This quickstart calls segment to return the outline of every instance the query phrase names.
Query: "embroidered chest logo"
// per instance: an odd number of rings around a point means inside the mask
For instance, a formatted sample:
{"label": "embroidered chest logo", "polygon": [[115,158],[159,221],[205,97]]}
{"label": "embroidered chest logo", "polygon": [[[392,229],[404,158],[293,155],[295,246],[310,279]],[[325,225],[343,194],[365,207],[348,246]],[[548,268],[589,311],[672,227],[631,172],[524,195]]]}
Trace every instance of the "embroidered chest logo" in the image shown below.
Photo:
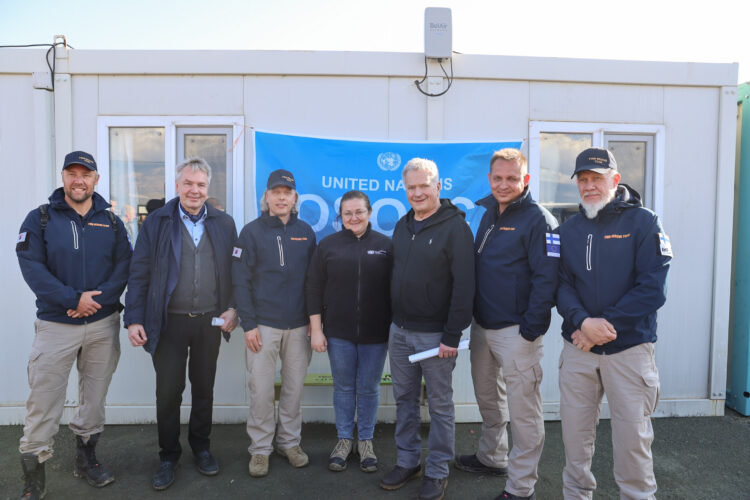
{"label": "embroidered chest logo", "polygon": [[293,241],[307,241],[308,238],[306,237],[290,237],[290,240]]}
{"label": "embroidered chest logo", "polygon": [[87,226],[93,226],[98,227],[109,228],[110,226],[110,225],[98,223],[92,222],[88,222]]}
{"label": "embroidered chest logo", "polygon": [[514,231],[517,229],[514,227],[500,226],[499,225],[498,230],[503,231]]}
{"label": "embroidered chest logo", "polygon": [[625,239],[630,237],[632,233],[628,233],[626,234],[613,234],[605,235],[604,238],[605,240],[614,239]]}

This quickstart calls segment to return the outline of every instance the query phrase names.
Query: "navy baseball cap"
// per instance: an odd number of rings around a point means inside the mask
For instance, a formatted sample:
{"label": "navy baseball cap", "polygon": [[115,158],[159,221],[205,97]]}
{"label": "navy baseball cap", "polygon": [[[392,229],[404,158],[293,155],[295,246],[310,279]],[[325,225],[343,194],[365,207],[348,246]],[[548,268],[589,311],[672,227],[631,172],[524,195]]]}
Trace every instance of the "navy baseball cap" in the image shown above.
{"label": "navy baseball cap", "polygon": [[81,151],[75,151],[66,155],[62,169],[64,170],[70,166],[75,165],[80,165],[85,167],[92,171],[97,171],[97,165],[92,155],[88,153]]}
{"label": "navy baseball cap", "polygon": [[617,166],[615,158],[610,151],[602,148],[589,148],[580,153],[576,158],[575,169],[571,177],[572,178],[579,172],[588,170],[603,174],[607,173],[609,169],[617,171]]}
{"label": "navy baseball cap", "polygon": [[267,182],[267,189],[272,189],[278,186],[285,186],[290,188],[296,190],[296,185],[295,180],[292,173],[286,170],[282,169],[278,169],[270,173]]}

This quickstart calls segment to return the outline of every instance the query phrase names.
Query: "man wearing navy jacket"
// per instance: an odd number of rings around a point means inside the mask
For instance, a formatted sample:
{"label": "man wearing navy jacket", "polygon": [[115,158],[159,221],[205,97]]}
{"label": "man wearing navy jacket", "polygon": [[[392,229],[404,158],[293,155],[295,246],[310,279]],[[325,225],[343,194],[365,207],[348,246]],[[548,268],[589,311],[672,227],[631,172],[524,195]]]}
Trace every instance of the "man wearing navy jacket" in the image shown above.
{"label": "man wearing navy jacket", "polygon": [[[222,331],[227,341],[237,322],[237,314],[233,307],[232,290],[231,257],[237,234],[232,217],[206,203],[211,176],[211,167],[202,158],[190,158],[178,165],[176,171],[176,197],[148,216],[138,235],[130,271],[124,320],[132,346],[142,346],[151,354],[156,375],[157,426],[160,450],[160,466],[152,478],[153,489],[164,490],[173,484],[177,465],[182,452],[179,440],[180,428],[180,406],[184,389],[186,367],[191,383],[192,406],[190,415],[188,439],[199,473],[209,476],[219,473],[218,462],[210,451],[214,382]],[[224,321],[219,325],[212,325],[214,316]]]}
{"label": "man wearing navy jacket", "polygon": [[[557,246],[548,245],[556,236],[557,222],[551,214],[532,199],[528,189],[529,175],[525,156],[518,149],[506,148],[494,153],[490,162],[489,181],[492,194],[476,203],[485,211],[478,230],[474,249],[476,288],[470,346],[472,378],[476,397],[483,421],[482,434],[476,454],[456,456],[455,467],[465,471],[508,477],[504,490],[498,498],[504,500],[533,499],[545,434],[540,386],[542,378],[541,360],[543,353],[542,338],[549,326],[557,283],[559,252]],[[509,420],[513,438],[513,448],[509,457],[507,427]]]}
{"label": "man wearing navy jacket", "polygon": [[666,301],[666,279],[672,255],[671,246],[656,214],[642,206],[638,192],[621,183],[615,159],[606,149],[589,148],[577,157],[574,172],[581,200],[580,212],[560,226],[561,263],[557,307],[563,319],[562,334],[565,340],[560,360],[559,382],[561,397],[560,407],[566,463],[563,473],[563,494],[566,499],[591,499],[597,483],[590,469],[602,396],[606,393],[611,416],[615,477],[623,499],[653,499],[656,491],[651,446],[654,436],[650,418],[658,401],[659,379],[654,357],[657,311]]}
{"label": "man wearing navy jacket", "polygon": [[[272,443],[275,433],[277,453],[287,458],[291,465],[298,468],[308,465],[309,459],[300,446],[302,419],[300,406],[305,377],[312,353],[308,330],[309,318],[305,303],[304,284],[308,266],[315,248],[316,238],[311,226],[297,218],[297,200],[296,183],[291,172],[280,168],[269,175],[266,189],[261,200],[261,216],[246,225],[241,232],[238,244],[233,253],[234,290],[246,342],[246,361],[250,398],[247,432],[252,441],[248,449],[251,456],[248,473],[255,478],[268,475],[269,456],[273,449]],[[276,363],[278,357],[282,363],[281,371],[282,385],[279,400],[277,433],[274,414]]]}
{"label": "man wearing navy jacket", "polygon": [[65,156],[62,173],[63,186],[54,191],[46,204],[30,212],[23,223],[17,241],[16,250],[23,277],[36,296],[37,313],[36,330],[28,365],[30,391],[23,435],[19,448],[26,483],[22,498],[40,499],[45,493],[44,463],[53,455],[53,437],[57,432],[64,405],[69,372],[76,361],[79,373],[79,406],[69,425],[76,437],[77,446],[74,475],[84,478],[93,486],[102,487],[114,481],[114,472],[97,461],[95,449],[105,423],[105,398],[111,378],[119,359],[119,326],[120,296],[126,285],[131,250],[122,221],[107,209],[111,206],[94,190],[99,178],[96,162],[89,153],[77,150]]}

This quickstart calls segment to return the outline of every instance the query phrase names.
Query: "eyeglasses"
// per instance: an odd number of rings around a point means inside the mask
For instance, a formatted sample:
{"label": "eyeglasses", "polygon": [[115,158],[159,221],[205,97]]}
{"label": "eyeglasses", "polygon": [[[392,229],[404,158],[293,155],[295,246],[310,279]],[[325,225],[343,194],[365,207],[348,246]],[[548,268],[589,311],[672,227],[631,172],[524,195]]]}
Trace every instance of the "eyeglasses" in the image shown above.
{"label": "eyeglasses", "polygon": [[341,215],[343,219],[351,219],[356,216],[358,218],[362,218],[369,212],[366,210],[360,210],[362,209],[351,212],[343,212]]}

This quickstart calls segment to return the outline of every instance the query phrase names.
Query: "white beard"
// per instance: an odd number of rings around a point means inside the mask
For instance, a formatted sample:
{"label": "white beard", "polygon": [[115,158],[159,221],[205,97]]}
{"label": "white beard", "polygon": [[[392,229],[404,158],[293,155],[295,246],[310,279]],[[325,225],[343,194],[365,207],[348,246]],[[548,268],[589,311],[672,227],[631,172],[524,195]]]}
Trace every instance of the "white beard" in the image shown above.
{"label": "white beard", "polygon": [[615,197],[616,189],[612,190],[607,198],[595,203],[589,203],[581,202],[581,206],[583,207],[586,217],[590,219],[594,219],[598,215],[599,211],[607,205]]}

